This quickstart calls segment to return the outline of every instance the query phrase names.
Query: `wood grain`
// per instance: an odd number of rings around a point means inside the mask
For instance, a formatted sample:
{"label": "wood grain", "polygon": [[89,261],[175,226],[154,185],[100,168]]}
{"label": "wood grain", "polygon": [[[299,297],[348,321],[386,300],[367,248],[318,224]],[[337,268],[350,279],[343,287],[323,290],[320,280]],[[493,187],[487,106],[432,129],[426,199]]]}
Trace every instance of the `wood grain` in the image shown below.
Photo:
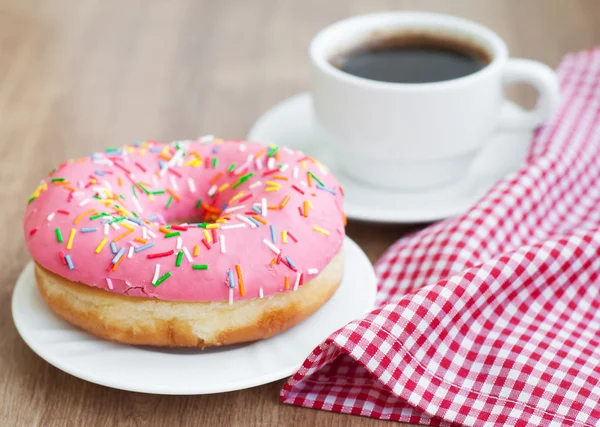
{"label": "wood grain", "polygon": [[[25,201],[41,177],[61,160],[144,138],[166,140],[212,133],[225,137],[243,137],[257,116],[273,104],[308,87],[309,71],[306,48],[311,37],[322,27],[341,18],[370,11],[396,9],[418,9],[450,13],[474,19],[493,28],[508,41],[512,55],[537,59],[556,66],[565,53],[590,47],[600,42],[600,3],[590,0],[529,0],[393,1],[379,0],[233,1],[188,0],[178,1],[49,0],[45,1],[0,0],[0,201],[0,248],[0,409],[0,426],[108,426],[289,425],[366,426],[385,425],[382,421],[280,405],[278,395],[283,381],[248,390],[208,396],[175,397],[146,395],[109,389],[76,379],[43,362],[20,340],[11,321],[10,300],[15,279],[29,259],[20,230]],[[351,222],[347,233],[363,247],[373,262],[396,239],[414,230],[415,226],[379,225]],[[518,90],[516,97],[531,104],[532,95]]]}

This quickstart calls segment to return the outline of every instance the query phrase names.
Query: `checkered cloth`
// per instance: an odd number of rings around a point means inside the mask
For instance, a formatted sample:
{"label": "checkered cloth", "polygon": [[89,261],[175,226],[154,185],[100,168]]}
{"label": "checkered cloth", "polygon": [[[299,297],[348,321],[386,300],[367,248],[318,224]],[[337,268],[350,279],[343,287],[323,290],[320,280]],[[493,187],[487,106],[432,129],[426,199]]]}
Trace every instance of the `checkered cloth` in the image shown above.
{"label": "checkered cloth", "polygon": [[280,397],[286,403],[358,415],[430,425],[511,425],[534,426],[557,425],[600,426],[600,49],[567,56],[558,69],[564,102],[553,122],[537,130],[525,167],[497,184],[466,214],[434,225],[395,243],[375,266],[379,279],[378,309],[334,333],[311,353],[299,371],[285,384]]}

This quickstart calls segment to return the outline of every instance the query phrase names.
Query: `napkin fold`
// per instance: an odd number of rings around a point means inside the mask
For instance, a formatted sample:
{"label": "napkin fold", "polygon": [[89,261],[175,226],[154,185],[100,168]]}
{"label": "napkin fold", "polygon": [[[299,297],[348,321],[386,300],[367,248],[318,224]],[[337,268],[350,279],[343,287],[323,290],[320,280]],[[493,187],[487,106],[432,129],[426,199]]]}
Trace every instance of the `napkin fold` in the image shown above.
{"label": "napkin fold", "polygon": [[430,425],[511,425],[534,426],[556,425],[597,426],[600,420],[600,48],[566,56],[557,71],[561,82],[562,106],[552,122],[537,130],[524,167],[496,184],[474,207],[461,216],[440,222],[394,244],[375,265],[379,280],[378,309],[335,332],[311,353],[299,371],[284,385],[280,396],[284,403],[379,418]]}

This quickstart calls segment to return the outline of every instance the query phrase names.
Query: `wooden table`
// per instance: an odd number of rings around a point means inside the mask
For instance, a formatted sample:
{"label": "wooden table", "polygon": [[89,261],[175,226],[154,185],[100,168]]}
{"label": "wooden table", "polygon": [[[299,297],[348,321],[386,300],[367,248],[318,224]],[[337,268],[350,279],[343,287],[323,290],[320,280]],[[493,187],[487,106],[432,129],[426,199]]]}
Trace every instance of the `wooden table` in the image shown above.
{"label": "wooden table", "polygon": [[[28,195],[47,172],[64,159],[144,138],[168,140],[212,133],[225,137],[243,137],[257,116],[278,101],[309,88],[307,46],[312,35],[327,24],[345,17],[376,10],[415,8],[463,15],[490,26],[505,38],[513,55],[532,58],[556,66],[564,53],[600,44],[600,3],[592,0],[521,1],[388,1],[382,0],[226,1],[194,0],[178,1],[40,1],[0,0],[0,214],[0,267],[0,426],[160,425],[169,426],[234,425],[315,425],[334,426],[383,425],[382,421],[280,405],[278,395],[284,380],[249,390],[206,396],[157,396],[125,392],[91,384],[61,372],[40,359],[20,339],[12,323],[9,303],[14,282],[29,259],[21,232],[21,219]],[[374,262],[391,243],[417,227],[350,222],[348,231]],[[526,92],[517,96],[531,103],[532,96]]]}

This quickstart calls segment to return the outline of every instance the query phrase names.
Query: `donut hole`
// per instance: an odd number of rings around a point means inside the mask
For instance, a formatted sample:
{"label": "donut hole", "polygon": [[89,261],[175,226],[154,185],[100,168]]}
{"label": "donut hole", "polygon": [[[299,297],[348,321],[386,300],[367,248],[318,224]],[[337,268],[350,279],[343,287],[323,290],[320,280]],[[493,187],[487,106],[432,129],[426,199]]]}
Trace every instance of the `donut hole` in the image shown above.
{"label": "donut hole", "polygon": [[223,211],[227,204],[225,199],[216,194],[214,198],[206,200],[190,198],[181,198],[178,200],[173,199],[159,202],[149,202],[145,207],[160,219],[164,220],[165,224],[172,225],[203,223],[214,223],[225,215]]}
{"label": "donut hole", "polygon": [[[190,194],[176,198],[171,197],[167,199],[147,199],[143,208],[160,215],[158,219],[163,219],[166,224],[171,225],[206,223],[215,223],[220,219],[227,219],[238,213],[245,213],[253,210],[254,206],[260,205],[262,198],[266,199],[268,205],[278,206],[284,197],[281,193],[269,193],[256,196],[246,189],[232,188],[229,184],[228,187],[218,191],[211,197],[197,198]],[[206,176],[190,177],[196,180],[198,186],[208,187],[201,194],[205,195],[209,192],[210,182],[206,183]],[[235,182],[240,178],[234,175],[221,179],[223,183]],[[230,214],[226,213],[226,208],[243,206],[245,208]],[[252,194],[251,198],[242,199]]]}
{"label": "donut hole", "polygon": [[[227,216],[224,212],[227,207],[239,206],[243,205],[246,209],[237,211],[234,216],[252,211],[256,203],[260,204],[265,197],[271,206],[279,206],[285,196],[280,192],[266,192],[262,190],[268,182],[274,180],[280,185],[286,179],[279,176],[278,162],[282,161],[281,152],[275,152],[271,157],[265,156],[267,148],[262,146],[249,148],[246,144],[242,150],[239,143],[222,144],[216,143],[208,153],[202,145],[188,145],[163,147],[158,159],[161,169],[157,173],[137,176],[134,186],[138,194],[137,200],[142,207],[146,218],[157,213],[160,221],[166,224],[201,223],[214,223]],[[140,164],[145,171],[156,170],[156,158],[136,158],[136,165]],[[261,156],[261,166],[256,169],[252,160]],[[290,167],[287,159],[282,162]],[[267,170],[271,171],[268,176],[264,175]]]}

